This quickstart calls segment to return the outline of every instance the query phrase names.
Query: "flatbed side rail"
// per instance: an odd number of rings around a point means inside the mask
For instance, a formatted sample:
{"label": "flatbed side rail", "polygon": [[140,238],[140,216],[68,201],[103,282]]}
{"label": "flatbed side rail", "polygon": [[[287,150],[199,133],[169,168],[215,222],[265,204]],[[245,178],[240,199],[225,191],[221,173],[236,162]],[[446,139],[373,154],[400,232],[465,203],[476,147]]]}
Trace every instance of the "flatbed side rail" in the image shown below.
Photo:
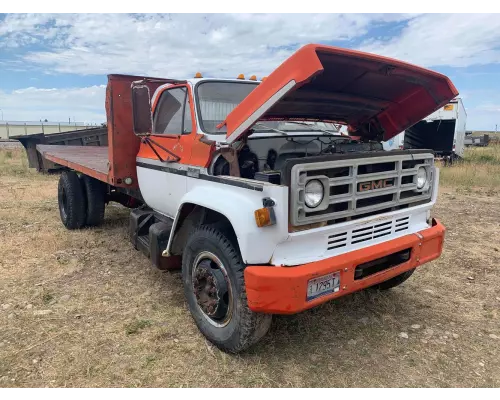
{"label": "flatbed side rail", "polygon": [[50,134],[46,135],[43,133],[28,135],[22,135],[11,137],[21,143],[25,149],[27,156],[30,169],[35,167],[38,172],[46,173],[50,171],[60,169],[61,166],[45,158],[37,151],[36,146],[41,144],[48,145],[85,146],[108,146],[108,137],[107,126],[72,131]]}

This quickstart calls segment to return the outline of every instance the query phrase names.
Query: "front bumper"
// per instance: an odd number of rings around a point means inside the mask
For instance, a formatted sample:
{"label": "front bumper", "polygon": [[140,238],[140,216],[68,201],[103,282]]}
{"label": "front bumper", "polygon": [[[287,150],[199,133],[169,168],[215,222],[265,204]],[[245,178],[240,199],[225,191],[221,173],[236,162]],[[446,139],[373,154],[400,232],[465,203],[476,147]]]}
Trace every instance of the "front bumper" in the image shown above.
{"label": "front bumper", "polygon": [[[279,314],[293,314],[313,307],[325,302],[385,281],[439,257],[442,251],[445,233],[445,228],[438,220],[434,219],[430,228],[389,241],[315,262],[292,267],[254,266],[248,266],[244,273],[248,303],[250,309],[256,312]],[[374,274],[358,280],[353,279],[356,266],[403,250],[411,248],[411,255],[407,261]],[[333,272],[340,272],[340,288],[338,292],[332,293],[307,301],[307,285],[310,280]]]}

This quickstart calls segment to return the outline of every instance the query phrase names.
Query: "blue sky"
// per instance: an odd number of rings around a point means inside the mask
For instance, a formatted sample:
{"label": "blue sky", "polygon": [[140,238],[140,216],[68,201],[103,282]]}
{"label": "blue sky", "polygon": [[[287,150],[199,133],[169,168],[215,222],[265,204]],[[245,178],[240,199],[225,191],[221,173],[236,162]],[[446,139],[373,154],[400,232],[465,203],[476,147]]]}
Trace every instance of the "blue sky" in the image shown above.
{"label": "blue sky", "polygon": [[70,116],[72,120],[101,123],[105,121],[104,98],[107,73],[144,74],[163,77],[186,78],[200,70],[205,76],[234,77],[240,74],[266,76],[300,46],[307,43],[320,43],[367,51],[404,60],[439,71],[449,76],[460,92],[468,115],[467,128],[471,130],[493,130],[500,119],[500,19],[494,14],[211,14],[149,14],[145,15],[115,14],[0,14],[0,104],[5,120],[36,120],[67,121]]}

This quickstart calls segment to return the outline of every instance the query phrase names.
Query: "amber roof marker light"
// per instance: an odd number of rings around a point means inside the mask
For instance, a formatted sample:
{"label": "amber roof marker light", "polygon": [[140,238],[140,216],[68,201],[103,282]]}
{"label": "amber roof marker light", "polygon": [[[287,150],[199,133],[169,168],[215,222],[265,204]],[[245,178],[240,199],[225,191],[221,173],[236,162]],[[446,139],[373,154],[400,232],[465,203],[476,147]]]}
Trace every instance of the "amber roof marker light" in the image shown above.
{"label": "amber roof marker light", "polygon": [[203,77],[201,73],[199,72],[197,72],[194,77],[195,78],[202,78]]}

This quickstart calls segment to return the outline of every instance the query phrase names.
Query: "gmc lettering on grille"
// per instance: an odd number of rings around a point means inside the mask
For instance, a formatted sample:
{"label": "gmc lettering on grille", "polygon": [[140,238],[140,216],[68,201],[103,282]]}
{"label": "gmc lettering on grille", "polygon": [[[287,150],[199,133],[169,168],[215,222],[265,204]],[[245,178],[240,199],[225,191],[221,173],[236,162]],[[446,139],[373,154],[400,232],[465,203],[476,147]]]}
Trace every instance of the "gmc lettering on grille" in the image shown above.
{"label": "gmc lettering on grille", "polygon": [[359,183],[358,187],[358,191],[360,192],[378,189],[390,187],[394,186],[393,185],[393,179],[379,179],[381,180],[376,180],[368,182],[365,182]]}

